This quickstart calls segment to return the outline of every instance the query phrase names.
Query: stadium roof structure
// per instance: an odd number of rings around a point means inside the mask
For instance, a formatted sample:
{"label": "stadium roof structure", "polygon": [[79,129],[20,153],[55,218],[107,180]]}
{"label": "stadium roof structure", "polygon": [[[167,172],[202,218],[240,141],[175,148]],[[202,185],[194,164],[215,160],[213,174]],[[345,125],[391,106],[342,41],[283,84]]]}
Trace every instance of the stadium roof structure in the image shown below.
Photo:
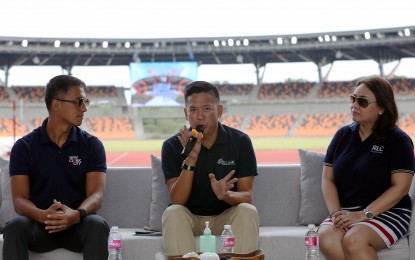
{"label": "stadium roof structure", "polygon": [[313,62],[319,66],[331,63],[336,60],[374,60],[381,64],[407,57],[415,57],[415,26],[377,29],[353,31],[287,35],[275,35],[243,37],[193,38],[125,39],[46,38],[0,37],[0,68],[6,70],[18,65],[58,65],[70,71],[75,66],[96,66],[127,65],[131,62],[158,62],[197,61],[199,65],[204,64],[229,64],[252,63],[258,68],[268,63],[289,62]]}

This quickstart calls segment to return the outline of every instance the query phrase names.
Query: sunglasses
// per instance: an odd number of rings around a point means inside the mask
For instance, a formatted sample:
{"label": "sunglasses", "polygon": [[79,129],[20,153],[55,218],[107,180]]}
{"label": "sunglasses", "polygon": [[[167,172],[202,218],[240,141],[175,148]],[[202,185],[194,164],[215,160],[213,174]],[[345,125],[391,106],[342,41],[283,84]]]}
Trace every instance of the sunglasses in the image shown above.
{"label": "sunglasses", "polygon": [[88,109],[90,104],[90,99],[85,98],[81,97],[74,100],[70,100],[60,99],[56,98],[56,100],[64,102],[67,102],[72,103],[76,105],[78,109],[82,109],[84,108]]}
{"label": "sunglasses", "polygon": [[376,101],[371,102],[364,98],[360,98],[353,94],[351,94],[350,97],[350,101],[353,105],[357,100],[358,105],[363,108],[367,108],[371,103],[376,103]]}

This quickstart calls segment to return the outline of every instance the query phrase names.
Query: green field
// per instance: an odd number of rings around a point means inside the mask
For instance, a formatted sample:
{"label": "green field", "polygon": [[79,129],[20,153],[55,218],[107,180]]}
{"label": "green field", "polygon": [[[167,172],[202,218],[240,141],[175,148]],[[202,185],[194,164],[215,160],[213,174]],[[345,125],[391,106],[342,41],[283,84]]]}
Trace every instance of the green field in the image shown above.
{"label": "green field", "polygon": [[[303,148],[304,149],[326,149],[332,137],[309,137],[311,138],[299,137],[276,137],[274,138],[253,138],[252,140],[255,150],[283,150]],[[165,140],[104,140],[103,142],[107,152],[157,152],[161,150],[162,142]]]}

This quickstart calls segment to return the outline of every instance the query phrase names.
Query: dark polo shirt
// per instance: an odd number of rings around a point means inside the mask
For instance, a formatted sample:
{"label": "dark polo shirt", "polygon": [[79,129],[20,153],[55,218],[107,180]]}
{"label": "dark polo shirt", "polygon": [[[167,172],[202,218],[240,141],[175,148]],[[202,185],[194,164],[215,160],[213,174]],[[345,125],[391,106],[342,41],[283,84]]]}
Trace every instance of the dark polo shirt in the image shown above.
{"label": "dark polo shirt", "polygon": [[[231,206],[225,202],[218,200],[212,190],[208,174],[211,173],[215,174],[217,180],[223,179],[232,169],[236,171],[234,177],[240,178],[257,175],[257,166],[256,159],[252,144],[249,136],[242,132],[233,128],[218,123],[218,135],[216,140],[212,147],[208,149],[202,146],[196,165],[197,169],[194,173],[192,187],[189,199],[185,205],[193,214],[207,216],[218,215]],[[172,178],[177,177],[181,174],[181,167],[183,160],[180,155],[183,148],[178,138],[178,133],[164,142],[162,148],[162,167],[166,181]],[[237,183],[232,190],[236,191]]]}
{"label": "dark polo shirt", "polygon": [[17,141],[12,149],[10,157],[10,175],[25,175],[29,176],[30,188],[30,195],[29,200],[35,204],[39,209],[47,209],[53,202],[53,198],[74,209],[78,208],[79,206],[86,197],[86,174],[89,172],[106,172],[106,157],[104,147],[100,140],[77,127],[73,126],[68,139],[61,148],[51,141],[46,132],[46,124],[48,119],[45,119],[42,125]]}
{"label": "dark polo shirt", "polygon": [[[396,127],[392,130],[384,142],[379,144],[374,144],[372,138],[369,137],[362,142],[359,135],[359,128],[358,124],[354,123],[351,125],[342,127],[335,135],[328,148],[326,156],[324,160],[325,165],[333,167],[334,180],[339,194],[340,203],[342,207],[365,207],[376,199],[388,189],[391,187],[391,176],[397,172],[402,172],[410,174],[414,174],[415,169],[414,152],[414,147],[411,138],[404,132],[400,128]],[[410,198],[407,194],[396,206],[410,208],[411,204]]]}

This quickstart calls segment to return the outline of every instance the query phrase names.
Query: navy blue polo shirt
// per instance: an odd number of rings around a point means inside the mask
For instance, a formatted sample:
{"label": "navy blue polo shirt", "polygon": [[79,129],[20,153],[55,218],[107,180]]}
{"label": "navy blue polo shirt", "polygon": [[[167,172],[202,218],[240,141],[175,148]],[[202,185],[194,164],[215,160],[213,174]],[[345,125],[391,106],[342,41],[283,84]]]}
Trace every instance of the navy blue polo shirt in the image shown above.
{"label": "navy blue polo shirt", "polygon": [[[341,207],[365,207],[375,200],[389,188],[391,187],[391,175],[397,172],[404,172],[410,174],[414,174],[415,170],[414,147],[411,138],[404,132],[400,128],[396,127],[391,131],[384,142],[380,144],[374,144],[373,139],[369,137],[362,142],[359,135],[359,126],[356,122],[338,130],[328,148],[326,156],[324,160],[325,165],[333,167],[334,180],[338,191]],[[411,204],[410,198],[407,194],[396,206],[410,208]]]}
{"label": "navy blue polo shirt", "polygon": [[[218,200],[211,187],[210,180],[207,174],[213,173],[218,181],[226,176],[231,170],[235,170],[234,177],[240,178],[257,175],[257,166],[256,159],[251,140],[247,134],[235,129],[218,123],[218,133],[216,141],[210,149],[202,147],[196,164],[197,168],[194,173],[192,187],[190,196],[185,206],[195,215],[202,215],[206,216],[217,215],[230,207],[228,203]],[[183,148],[178,138],[178,134],[164,141],[162,148],[162,167],[166,181],[172,178],[180,176],[183,159],[180,155]],[[235,186],[232,190],[236,191],[237,187],[237,182]]]}
{"label": "navy blue polo shirt", "polygon": [[106,159],[104,147],[102,143],[99,139],[80,129],[79,127],[73,126],[68,139],[61,148],[51,141],[46,131],[46,124],[48,120],[47,117],[41,126],[17,141],[11,150],[10,159],[10,176],[19,175],[25,175],[29,176],[30,190],[30,195],[29,200],[35,204],[39,209],[46,209],[50,207],[55,199],[74,209],[78,208],[86,197],[86,176],[88,172],[106,172]]}

